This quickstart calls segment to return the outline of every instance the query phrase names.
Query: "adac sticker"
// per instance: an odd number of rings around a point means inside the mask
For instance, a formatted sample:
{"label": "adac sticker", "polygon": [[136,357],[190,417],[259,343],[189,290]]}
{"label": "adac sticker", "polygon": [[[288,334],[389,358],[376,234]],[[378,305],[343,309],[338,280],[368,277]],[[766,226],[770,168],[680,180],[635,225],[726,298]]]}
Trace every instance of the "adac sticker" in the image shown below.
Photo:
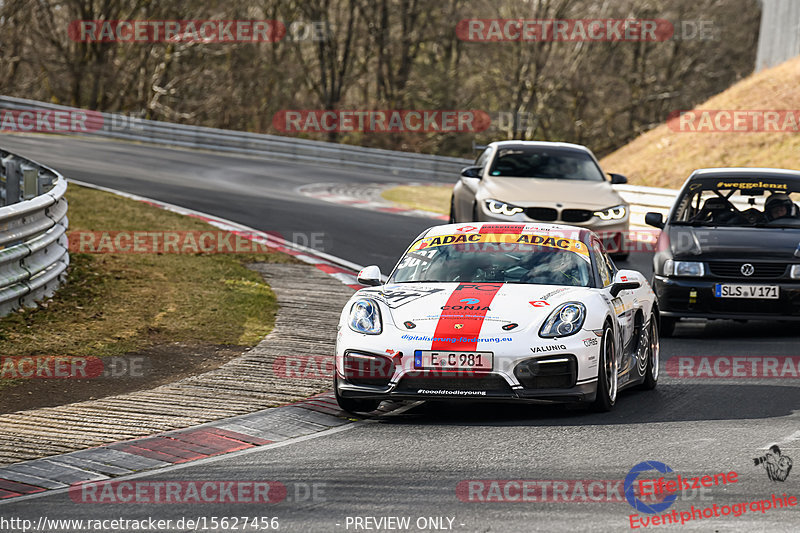
{"label": "adac sticker", "polygon": [[578,240],[549,235],[527,234],[478,234],[443,235],[431,237],[426,237],[418,241],[411,247],[411,251],[415,251],[435,247],[462,244],[481,244],[485,243],[506,244],[526,244],[557,249],[574,252],[588,259],[589,254],[585,245]]}

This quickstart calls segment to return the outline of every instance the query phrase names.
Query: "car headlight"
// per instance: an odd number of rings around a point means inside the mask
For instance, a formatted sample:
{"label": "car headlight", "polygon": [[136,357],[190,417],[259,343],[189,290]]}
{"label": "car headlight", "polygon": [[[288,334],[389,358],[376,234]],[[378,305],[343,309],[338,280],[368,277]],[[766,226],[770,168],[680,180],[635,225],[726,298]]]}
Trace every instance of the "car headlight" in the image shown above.
{"label": "car headlight", "polygon": [[669,259],[664,262],[663,270],[665,276],[704,277],[704,265],[702,262],[686,261],[676,261]]}
{"label": "car headlight", "polygon": [[586,315],[586,310],[584,305],[579,302],[568,302],[558,306],[550,315],[543,325],[539,333],[540,337],[548,338],[557,337],[565,337],[577,333],[581,328],[584,322]]}
{"label": "car headlight", "polygon": [[794,279],[796,279],[800,278],[800,265],[792,265],[791,268],[790,273],[790,277]]}
{"label": "car headlight", "polygon": [[627,207],[624,205],[620,205],[600,211],[597,211],[593,213],[596,216],[605,221],[610,220],[617,220],[622,219],[626,216],[627,212]]}
{"label": "car headlight", "polygon": [[353,331],[366,334],[376,335],[382,333],[382,321],[379,307],[375,301],[367,299],[359,299],[351,307],[348,324]]}
{"label": "car headlight", "polygon": [[501,214],[507,216],[512,216],[521,213],[525,210],[523,208],[511,205],[500,201],[490,199],[485,201],[487,207],[491,213],[496,214]]}

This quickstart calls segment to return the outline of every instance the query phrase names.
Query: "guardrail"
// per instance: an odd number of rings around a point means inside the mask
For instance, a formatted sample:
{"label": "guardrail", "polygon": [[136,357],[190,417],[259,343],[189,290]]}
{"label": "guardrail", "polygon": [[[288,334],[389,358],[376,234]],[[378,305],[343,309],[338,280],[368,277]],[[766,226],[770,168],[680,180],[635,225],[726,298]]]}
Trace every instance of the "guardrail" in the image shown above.
{"label": "guardrail", "polygon": [[[70,116],[62,129],[64,133],[97,136],[175,146],[222,151],[260,156],[279,161],[295,161],[360,170],[376,170],[415,178],[440,179],[452,180],[459,175],[460,169],[469,164],[470,160],[457,158],[371,148],[273,135],[252,133],[147,120],[117,114],[96,112],[32,100],[4,96],[0,96],[0,108],[19,112],[34,111],[66,112],[75,114],[78,119],[74,127]],[[59,133],[50,121],[48,132]],[[35,124],[30,130],[42,131]]]}
{"label": "guardrail", "polygon": [[[138,141],[170,146],[186,147],[253,155],[281,161],[298,161],[340,168],[389,172],[413,179],[440,180],[454,183],[463,167],[473,163],[469,159],[369,148],[289,137],[185,125],[134,118],[118,114],[97,112],[32,100],[4,96],[0,96],[0,108],[22,112],[29,111],[82,113],[80,123],[86,131],[70,127],[65,133]],[[649,211],[658,211],[666,214],[673,203],[677,190],[622,185],[613,187],[631,204],[631,226],[644,227],[644,214]]]}
{"label": "guardrail", "polygon": [[650,187],[626,185],[613,185],[614,189],[630,204],[630,226],[633,228],[650,228],[644,222],[646,212],[659,212],[666,216],[674,202],[678,192],[677,190]]}
{"label": "guardrail", "polygon": [[37,303],[51,296],[63,281],[69,261],[67,230],[67,202],[64,196],[68,184],[62,175],[47,167],[0,149],[0,207],[0,245],[0,316],[4,316],[21,307],[35,307]]}

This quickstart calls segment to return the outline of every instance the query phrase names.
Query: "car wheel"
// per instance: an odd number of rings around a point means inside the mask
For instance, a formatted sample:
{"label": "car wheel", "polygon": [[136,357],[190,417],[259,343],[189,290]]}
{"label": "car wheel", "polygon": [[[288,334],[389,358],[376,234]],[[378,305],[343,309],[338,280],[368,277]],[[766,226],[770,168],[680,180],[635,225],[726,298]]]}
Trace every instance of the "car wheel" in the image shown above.
{"label": "car wheel", "polygon": [[649,328],[643,328],[643,335],[641,340],[645,342],[644,346],[647,351],[647,361],[644,375],[644,379],[641,387],[646,390],[651,390],[656,387],[659,375],[660,365],[660,356],[659,333],[657,321],[655,316],[651,316]]}
{"label": "car wheel", "polygon": [[596,397],[593,407],[596,411],[603,412],[609,411],[614,407],[618,390],[617,361],[615,355],[613,332],[608,323],[604,328],[600,346],[600,351],[598,369],[598,377]]}
{"label": "car wheel", "polygon": [[663,315],[660,319],[660,335],[667,338],[672,337],[674,333],[675,327],[679,319],[672,317],[663,317]]}
{"label": "car wheel", "polygon": [[349,413],[366,412],[370,412],[376,410],[380,404],[382,400],[346,398],[339,395],[338,377],[334,377],[334,389],[335,397],[341,409]]}
{"label": "car wheel", "polygon": [[449,218],[448,223],[453,224],[457,222],[456,220],[454,206],[454,196],[451,196],[450,209]]}

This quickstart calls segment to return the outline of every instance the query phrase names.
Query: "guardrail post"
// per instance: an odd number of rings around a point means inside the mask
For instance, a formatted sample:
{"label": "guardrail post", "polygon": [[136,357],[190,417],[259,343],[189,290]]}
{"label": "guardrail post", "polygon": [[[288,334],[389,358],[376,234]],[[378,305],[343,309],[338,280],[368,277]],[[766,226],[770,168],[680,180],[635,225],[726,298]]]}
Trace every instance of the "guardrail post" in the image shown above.
{"label": "guardrail post", "polygon": [[37,183],[37,194],[41,195],[49,191],[52,187],[54,183],[54,177],[47,173],[43,172],[38,172]]}
{"label": "guardrail post", "polygon": [[30,167],[22,167],[23,185],[23,192],[22,199],[27,200],[39,195],[40,193],[38,181],[39,174],[37,169]]}
{"label": "guardrail post", "polygon": [[10,159],[5,162],[6,190],[5,201],[5,205],[11,205],[20,201],[20,187],[19,164],[16,160]]}

